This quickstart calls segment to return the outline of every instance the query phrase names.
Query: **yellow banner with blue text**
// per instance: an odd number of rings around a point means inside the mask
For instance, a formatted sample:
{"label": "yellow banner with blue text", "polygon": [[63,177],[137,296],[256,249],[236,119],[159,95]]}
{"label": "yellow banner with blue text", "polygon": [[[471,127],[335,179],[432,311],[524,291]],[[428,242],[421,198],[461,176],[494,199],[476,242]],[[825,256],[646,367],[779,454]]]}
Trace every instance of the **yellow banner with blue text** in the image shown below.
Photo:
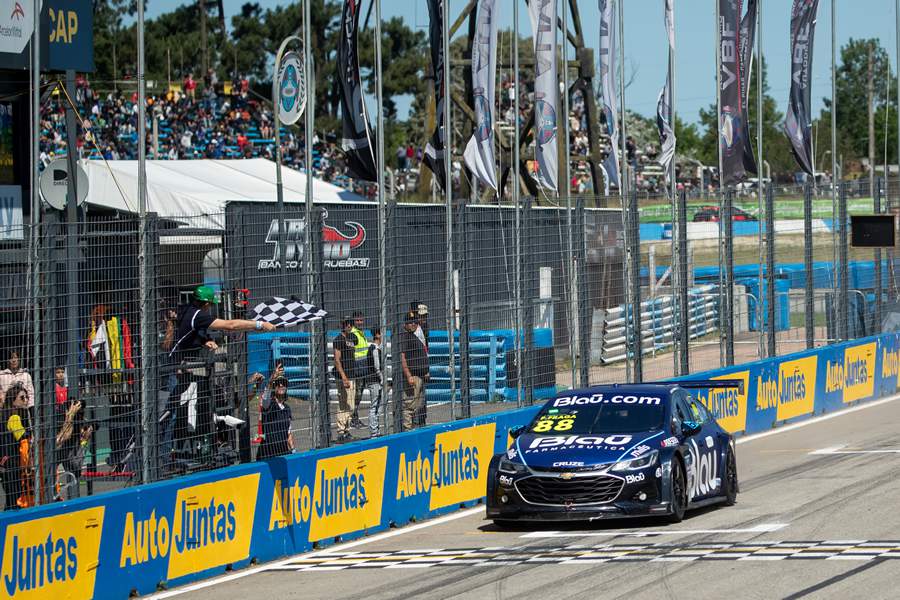
{"label": "yellow banner with blue text", "polygon": [[876,342],[866,343],[853,346],[849,346],[844,349],[842,360],[826,361],[826,376],[825,389],[826,393],[842,392],[842,399],[844,403],[848,403],[872,396],[874,394],[875,382]]}
{"label": "yellow banner with blue text", "polygon": [[713,380],[738,380],[743,382],[743,393],[737,388],[713,388],[698,394],[700,399],[722,427],[731,433],[742,431],[746,429],[747,408],[747,401],[749,389],[750,371],[741,371],[712,377]]}
{"label": "yellow banner with blue text", "polygon": [[[311,513],[309,540],[316,541],[354,531],[378,526],[381,522],[383,492],[388,450],[386,446],[356,453],[317,460],[313,495],[306,505],[307,514]],[[299,492],[299,504],[296,500],[290,504],[299,507],[298,516],[302,517],[304,495],[301,488]],[[297,511],[290,506],[286,509]]]}
{"label": "yellow banner with blue text", "polygon": [[760,376],[757,381],[757,410],[776,408],[776,420],[780,421],[812,413],[814,409],[817,371],[817,354],[792,360],[783,361],[779,363],[777,379],[772,379],[766,376]]}
{"label": "yellow banner with blue text", "polygon": [[6,531],[0,574],[5,597],[25,600],[58,598],[85,599],[93,597],[97,570],[99,563],[99,551],[105,511],[104,505],[73,512],[11,524]]}

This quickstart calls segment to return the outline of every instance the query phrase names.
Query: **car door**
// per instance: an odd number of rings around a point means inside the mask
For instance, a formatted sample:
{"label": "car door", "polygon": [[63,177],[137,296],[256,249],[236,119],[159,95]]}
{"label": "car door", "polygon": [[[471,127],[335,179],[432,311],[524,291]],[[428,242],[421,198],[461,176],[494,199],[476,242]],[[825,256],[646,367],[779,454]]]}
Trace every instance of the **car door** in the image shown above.
{"label": "car door", "polygon": [[699,432],[689,440],[689,451],[695,455],[695,472],[693,497],[698,500],[720,495],[721,491],[723,462],[722,457],[723,442],[721,429],[703,404],[698,400],[687,394],[686,399],[690,413],[690,419],[700,424],[701,428]]}

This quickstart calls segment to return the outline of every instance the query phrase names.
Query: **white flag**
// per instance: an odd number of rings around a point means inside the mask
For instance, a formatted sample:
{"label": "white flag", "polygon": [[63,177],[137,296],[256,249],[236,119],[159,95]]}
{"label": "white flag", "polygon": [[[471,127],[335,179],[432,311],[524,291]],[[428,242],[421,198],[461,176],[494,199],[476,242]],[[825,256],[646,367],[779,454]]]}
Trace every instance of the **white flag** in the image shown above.
{"label": "white flag", "polygon": [[479,0],[477,11],[475,38],[472,53],[472,83],[476,122],[475,130],[466,147],[464,154],[465,163],[481,183],[497,191],[498,187],[495,169],[495,161],[493,143],[493,125],[492,110],[495,96],[496,60],[498,21],[495,9],[495,0]]}
{"label": "white flag", "polygon": [[[658,161],[665,171],[667,180],[669,177],[669,169],[675,154],[676,146],[676,140],[673,129],[672,108],[673,104],[672,91],[672,71],[667,68],[667,77],[665,85],[659,94],[657,106],[657,124],[659,132],[661,149]],[[674,0],[665,0],[665,24],[667,33],[669,58],[674,51],[675,39],[673,5]]]}
{"label": "white flag", "polygon": [[535,149],[535,157],[538,164],[538,180],[545,189],[557,190],[558,160],[558,121],[556,109],[559,103],[559,84],[557,62],[557,37],[556,33],[557,13],[557,0],[532,0],[529,5],[529,9],[534,35],[535,67],[535,122],[534,127]]}

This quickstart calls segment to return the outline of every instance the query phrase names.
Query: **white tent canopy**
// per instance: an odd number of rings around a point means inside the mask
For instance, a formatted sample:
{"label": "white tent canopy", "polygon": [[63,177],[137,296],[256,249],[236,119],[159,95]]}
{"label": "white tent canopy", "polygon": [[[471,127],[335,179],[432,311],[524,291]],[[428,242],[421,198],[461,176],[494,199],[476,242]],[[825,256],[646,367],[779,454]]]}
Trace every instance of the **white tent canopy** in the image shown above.
{"label": "white tent canopy", "polygon": [[[276,198],[276,181],[275,163],[264,158],[223,160],[204,159],[194,160],[147,160],[147,210],[165,218],[209,215],[216,227],[224,228],[225,203],[234,201],[274,202]],[[90,160],[81,162],[89,177],[89,192],[87,200],[88,205],[138,213],[137,175],[138,162],[133,160]],[[284,166],[282,170],[285,203],[304,203],[306,198],[306,174]],[[313,185],[313,194],[317,203],[333,203],[349,201],[363,201],[364,197],[315,178]]]}

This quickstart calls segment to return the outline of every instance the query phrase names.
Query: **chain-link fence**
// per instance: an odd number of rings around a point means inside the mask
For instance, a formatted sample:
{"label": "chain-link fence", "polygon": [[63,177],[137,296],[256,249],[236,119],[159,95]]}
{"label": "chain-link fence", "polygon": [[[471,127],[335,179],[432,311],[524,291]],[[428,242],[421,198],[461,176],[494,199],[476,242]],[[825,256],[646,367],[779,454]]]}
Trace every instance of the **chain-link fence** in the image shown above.
{"label": "chain-link fence", "polygon": [[[229,202],[221,215],[150,215],[142,222],[130,213],[43,213],[40,224],[9,232],[0,253],[7,284],[3,315],[3,448],[6,507],[27,506],[306,449],[317,448],[535,403],[566,387],[632,380],[654,381],[875,333],[899,315],[894,251],[849,248],[846,214],[896,211],[896,181],[869,189],[855,181],[838,186],[768,187],[697,198],[681,191],[674,205],[667,197],[536,199],[486,205],[457,200],[453,205],[353,202],[277,207],[271,202]],[[257,303],[288,305],[294,298],[328,311],[325,318],[273,331],[261,330],[253,319]]]}

